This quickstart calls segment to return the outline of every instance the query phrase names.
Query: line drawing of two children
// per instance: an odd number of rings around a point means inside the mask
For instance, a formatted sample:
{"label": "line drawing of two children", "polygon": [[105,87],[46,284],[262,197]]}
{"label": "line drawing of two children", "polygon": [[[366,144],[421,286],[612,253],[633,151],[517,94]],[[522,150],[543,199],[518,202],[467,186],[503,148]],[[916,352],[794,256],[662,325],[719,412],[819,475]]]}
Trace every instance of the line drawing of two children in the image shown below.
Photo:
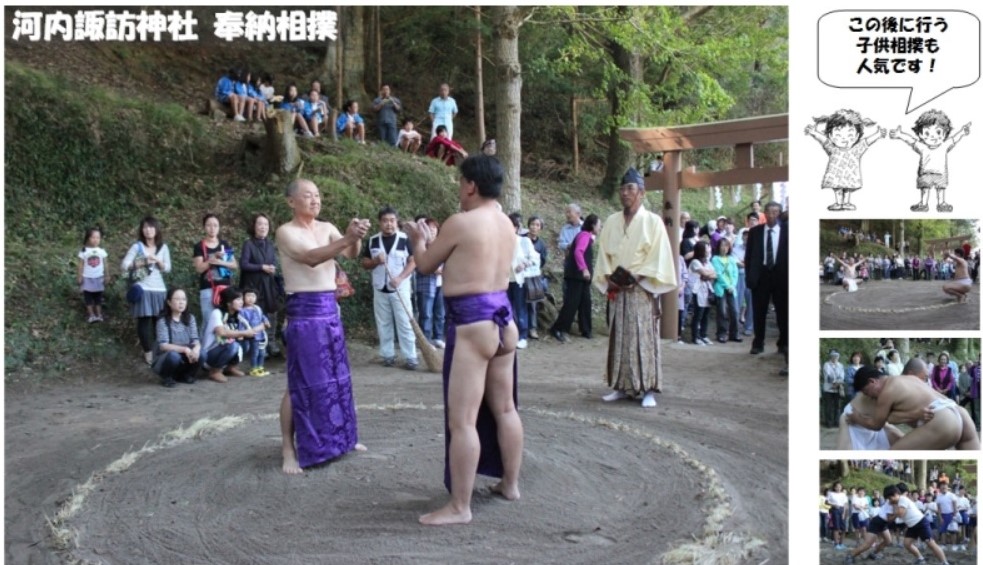
{"label": "line drawing of two children", "polygon": [[888,135],[893,139],[903,141],[920,156],[916,185],[920,193],[920,201],[909,208],[915,212],[927,212],[929,208],[929,196],[932,189],[937,191],[937,212],[951,212],[953,208],[945,199],[945,190],[948,185],[948,153],[964,137],[970,133],[971,123],[967,123],[950,136],[953,130],[950,119],[944,112],[933,109],[921,114],[912,128],[914,136],[901,130],[901,125],[889,132],[881,126],[864,138],[864,128],[877,125],[874,121],[864,118],[854,110],[842,109],[830,115],[813,118],[814,123],[806,126],[805,133],[821,144],[829,159],[822,183],[822,188],[834,190],[835,202],[827,207],[832,211],[856,211],[856,206],[850,202],[851,194],[862,187],[861,158],[872,144]]}

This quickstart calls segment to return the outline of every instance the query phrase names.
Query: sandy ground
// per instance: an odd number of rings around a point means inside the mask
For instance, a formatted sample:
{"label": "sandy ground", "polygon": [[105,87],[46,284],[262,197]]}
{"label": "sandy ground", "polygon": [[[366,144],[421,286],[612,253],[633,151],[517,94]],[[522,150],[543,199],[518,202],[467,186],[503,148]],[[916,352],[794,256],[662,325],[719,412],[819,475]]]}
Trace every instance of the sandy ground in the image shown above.
{"label": "sandy ground", "polygon": [[[883,559],[876,561],[871,561],[857,558],[856,563],[860,564],[867,563],[877,563],[883,565],[909,565],[914,562],[915,557],[902,547],[894,546],[883,549]],[[843,564],[848,551],[834,549],[834,543],[824,542],[820,544],[820,565],[839,565]],[[948,561],[953,565],[968,565],[977,563],[977,556],[971,551],[951,551],[947,545],[943,550]],[[928,563],[939,563],[927,548],[919,548]],[[846,542],[847,547],[851,550],[857,546],[853,540]],[[897,537],[892,540],[897,543]],[[818,517],[817,519],[817,531],[818,529]]]}
{"label": "sandy ground", "polygon": [[941,281],[920,281],[893,280],[889,281],[869,281],[854,292],[848,293],[840,286],[824,284],[820,286],[820,330],[980,330],[980,288],[978,284],[972,286],[967,304],[957,304],[954,299],[943,293]]}
{"label": "sandy ground", "polygon": [[[82,560],[100,563],[323,563],[530,563],[657,562],[669,551],[702,538],[709,519],[721,521],[723,538],[747,547],[762,542],[749,556],[732,562],[788,562],[786,512],[773,512],[788,505],[780,490],[768,487],[788,481],[787,388],[778,354],[748,355],[749,343],[706,346],[665,344],[664,392],[656,409],[644,410],[635,402],[603,403],[602,367],[607,338],[589,340],[573,336],[570,344],[536,340],[520,357],[520,408],[526,431],[521,501],[510,503],[487,495],[488,479],[478,478],[472,526],[430,529],[416,524],[417,516],[444,503],[440,376],[381,367],[371,344],[350,343],[361,440],[370,448],[292,478],[279,472],[279,433],[275,412],[285,384],[280,360],[268,364],[275,374],[263,379],[243,377],[222,385],[205,381],[164,390],[148,370],[135,363],[39,385],[9,381],[6,395],[5,556],[9,563],[58,563]],[[60,551],[46,523],[85,482],[92,488],[69,517],[57,521],[72,537],[68,551]],[[230,429],[207,431],[185,441],[168,440],[166,433],[204,418],[218,419],[238,415]],[[115,468],[123,454],[149,446],[148,452]]]}

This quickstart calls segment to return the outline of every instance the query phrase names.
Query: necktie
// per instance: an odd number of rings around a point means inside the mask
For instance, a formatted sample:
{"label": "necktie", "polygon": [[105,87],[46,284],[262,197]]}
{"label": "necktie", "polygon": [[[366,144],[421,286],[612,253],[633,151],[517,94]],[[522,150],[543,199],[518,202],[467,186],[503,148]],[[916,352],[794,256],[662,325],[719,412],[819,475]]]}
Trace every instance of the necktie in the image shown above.
{"label": "necktie", "polygon": [[766,267],[770,269],[774,268],[775,264],[774,256],[773,237],[773,229],[770,227],[767,231],[766,252]]}

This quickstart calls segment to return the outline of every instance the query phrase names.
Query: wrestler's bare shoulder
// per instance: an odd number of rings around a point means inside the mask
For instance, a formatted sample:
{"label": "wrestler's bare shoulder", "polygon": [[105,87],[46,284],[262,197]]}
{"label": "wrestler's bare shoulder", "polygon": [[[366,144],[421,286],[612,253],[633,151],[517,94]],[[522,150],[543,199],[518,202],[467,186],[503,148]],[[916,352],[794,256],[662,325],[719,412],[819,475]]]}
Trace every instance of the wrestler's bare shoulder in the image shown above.
{"label": "wrestler's bare shoulder", "polygon": [[495,207],[483,206],[469,211],[459,212],[451,216],[442,227],[442,231],[446,230],[452,232],[456,239],[463,240],[468,238],[484,241],[491,235],[510,233],[514,233],[514,229],[509,218]]}

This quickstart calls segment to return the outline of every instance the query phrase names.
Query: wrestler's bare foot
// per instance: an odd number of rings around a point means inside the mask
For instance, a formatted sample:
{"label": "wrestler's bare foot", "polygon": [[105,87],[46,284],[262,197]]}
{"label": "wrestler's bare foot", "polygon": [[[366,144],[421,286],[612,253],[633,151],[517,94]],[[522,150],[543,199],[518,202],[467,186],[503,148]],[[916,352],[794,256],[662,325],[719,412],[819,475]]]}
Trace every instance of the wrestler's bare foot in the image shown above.
{"label": "wrestler's bare foot", "polygon": [[304,474],[296,458],[294,450],[285,446],[282,452],[283,458],[282,471],[286,474],[291,475]]}
{"label": "wrestler's bare foot", "polygon": [[245,373],[234,366],[230,366],[225,369],[224,374],[230,376],[241,377],[245,375]]}
{"label": "wrestler's bare foot", "polygon": [[488,488],[492,493],[500,495],[507,500],[514,501],[520,499],[520,494],[517,485],[512,486],[507,488],[504,484],[504,480]]}
{"label": "wrestler's bare foot", "polygon": [[420,524],[438,526],[460,524],[469,524],[473,518],[470,509],[462,511],[456,510],[450,503],[439,510],[420,516],[419,520]]}

